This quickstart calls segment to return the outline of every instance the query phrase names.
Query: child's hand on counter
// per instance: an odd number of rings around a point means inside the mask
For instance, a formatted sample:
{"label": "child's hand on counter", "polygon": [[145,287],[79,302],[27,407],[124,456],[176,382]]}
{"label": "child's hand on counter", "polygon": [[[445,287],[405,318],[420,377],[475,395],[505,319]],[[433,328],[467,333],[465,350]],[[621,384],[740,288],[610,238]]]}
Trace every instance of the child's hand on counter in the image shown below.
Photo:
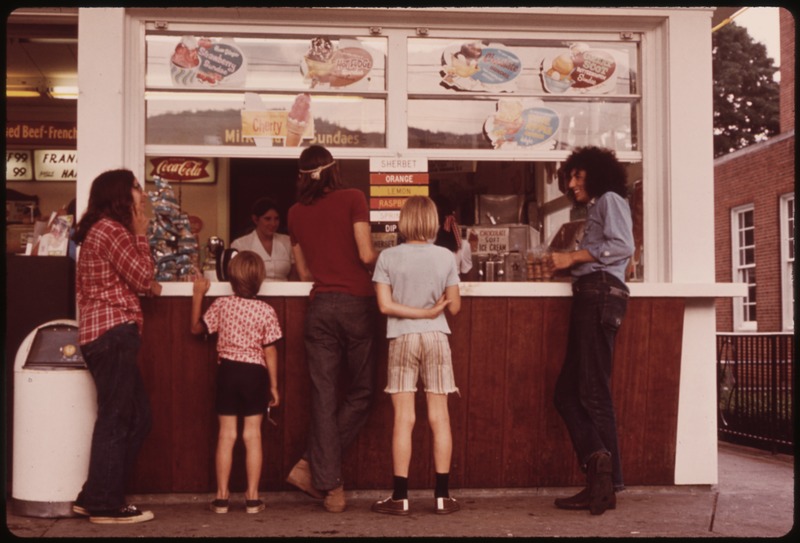
{"label": "child's hand on counter", "polygon": [[210,286],[210,280],[206,278],[199,274],[198,273],[195,277],[193,285],[193,295],[198,295],[202,297],[209,290]]}

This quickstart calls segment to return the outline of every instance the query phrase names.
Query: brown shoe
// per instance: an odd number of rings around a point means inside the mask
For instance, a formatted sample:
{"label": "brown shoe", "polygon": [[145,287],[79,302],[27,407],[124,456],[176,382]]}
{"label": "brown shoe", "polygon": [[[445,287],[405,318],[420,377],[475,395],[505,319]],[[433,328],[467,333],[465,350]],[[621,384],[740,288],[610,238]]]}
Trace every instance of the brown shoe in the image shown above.
{"label": "brown shoe", "polygon": [[435,514],[450,514],[460,510],[460,506],[458,502],[454,498],[450,497],[436,497],[435,500]]}
{"label": "brown shoe", "polygon": [[327,492],[327,494],[324,498],[323,504],[326,510],[333,513],[342,513],[346,508],[346,501],[344,493],[343,486],[340,486]]}
{"label": "brown shoe", "polygon": [[589,510],[592,515],[599,515],[604,513],[607,509],[611,509],[612,499],[616,506],[615,492],[612,481],[612,470],[610,454],[605,452],[596,452],[590,458],[587,467],[587,477],[589,493]]}
{"label": "brown shoe", "polygon": [[[556,498],[554,504],[559,508],[569,510],[588,510],[590,502],[590,492],[588,487],[585,488],[573,496],[566,498]],[[608,504],[609,505],[608,509],[616,509],[616,495],[612,494]]]}
{"label": "brown shoe", "polygon": [[310,496],[316,499],[322,499],[325,497],[323,493],[315,488],[312,483],[312,476],[310,466],[307,460],[301,458],[292,469],[286,479],[286,482],[298,488]]}
{"label": "brown shoe", "polygon": [[395,500],[390,497],[376,502],[372,505],[371,509],[373,512],[404,516],[410,514],[408,499],[403,499]]}

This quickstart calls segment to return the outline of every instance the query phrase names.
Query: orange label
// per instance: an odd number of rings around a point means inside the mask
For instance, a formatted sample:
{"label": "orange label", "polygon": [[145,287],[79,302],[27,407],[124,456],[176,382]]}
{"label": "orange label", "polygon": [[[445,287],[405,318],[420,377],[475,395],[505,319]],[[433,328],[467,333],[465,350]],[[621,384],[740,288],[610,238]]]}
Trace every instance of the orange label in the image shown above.
{"label": "orange label", "polygon": [[370,173],[370,185],[407,185],[411,184],[420,185],[427,185],[429,182],[429,173],[404,173]]}

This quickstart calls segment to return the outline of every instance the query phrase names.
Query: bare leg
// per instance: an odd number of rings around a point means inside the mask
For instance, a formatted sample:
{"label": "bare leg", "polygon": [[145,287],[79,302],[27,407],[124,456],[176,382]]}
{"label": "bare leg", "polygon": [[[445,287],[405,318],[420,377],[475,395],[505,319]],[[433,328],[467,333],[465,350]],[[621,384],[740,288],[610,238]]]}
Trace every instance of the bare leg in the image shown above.
{"label": "bare leg", "polygon": [[408,477],[410,461],[412,452],[412,432],[415,422],[414,392],[400,392],[391,395],[394,411],[394,420],[392,444],[393,466],[394,475],[400,477]]}
{"label": "bare leg", "polygon": [[216,498],[223,500],[229,499],[229,482],[232,464],[232,458],[234,445],[237,438],[237,416],[219,415],[219,430],[215,461],[217,482],[217,493]]}
{"label": "bare leg", "polygon": [[452,453],[452,438],[447,399],[447,394],[442,394],[426,393],[427,406],[429,423],[433,434],[433,450],[435,469],[436,473],[449,473],[450,469]]}
{"label": "bare leg", "polygon": [[260,414],[244,417],[243,432],[243,437],[246,453],[246,465],[247,487],[245,495],[245,500],[254,500],[258,499],[259,486],[262,470],[263,457],[262,448],[262,444],[261,427],[264,416]]}

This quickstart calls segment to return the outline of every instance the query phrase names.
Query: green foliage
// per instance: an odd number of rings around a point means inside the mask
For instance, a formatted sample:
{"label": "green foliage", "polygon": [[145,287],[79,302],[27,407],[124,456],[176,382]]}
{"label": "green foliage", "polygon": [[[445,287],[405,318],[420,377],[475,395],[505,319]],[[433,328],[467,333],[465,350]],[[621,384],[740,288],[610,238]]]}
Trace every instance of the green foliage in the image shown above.
{"label": "green foliage", "polygon": [[745,28],[731,23],[712,33],[712,54],[714,122],[714,154],[715,158],[768,138],[779,132],[779,85],[772,77],[778,69],[773,64],[773,59],[767,57],[766,48],[763,44],[753,41]]}

